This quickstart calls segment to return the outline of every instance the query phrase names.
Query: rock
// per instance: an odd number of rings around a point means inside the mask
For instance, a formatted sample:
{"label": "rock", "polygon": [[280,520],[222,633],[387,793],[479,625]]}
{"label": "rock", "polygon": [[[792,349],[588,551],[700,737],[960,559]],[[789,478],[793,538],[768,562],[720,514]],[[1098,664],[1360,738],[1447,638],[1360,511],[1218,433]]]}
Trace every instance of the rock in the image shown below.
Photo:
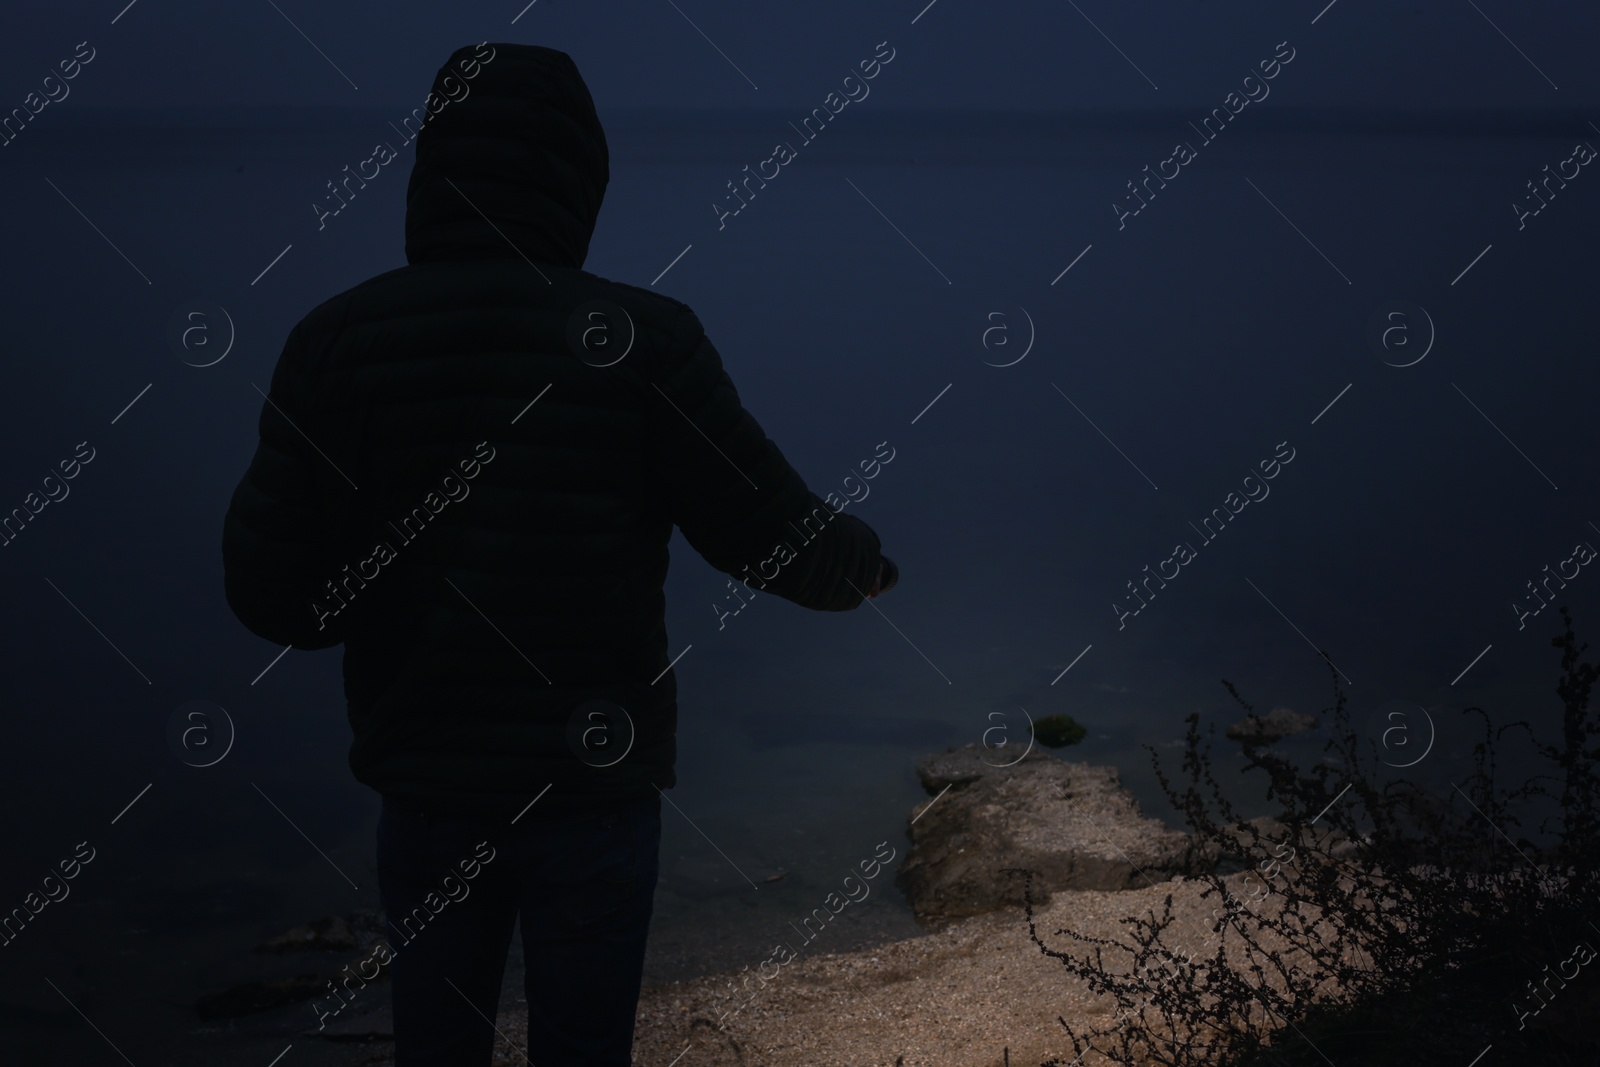
{"label": "rock", "polygon": [[1033,746],[1013,742],[991,747],[974,744],[924,758],[917,763],[916,769],[922,785],[930,794],[936,794],[949,785],[965,785],[985,775],[1000,771],[1025,760],[1046,759],[1050,757]]}
{"label": "rock", "polygon": [[248,982],[217,993],[205,995],[196,1000],[195,1009],[202,1019],[213,1020],[246,1016],[315,997],[324,988],[326,980],[314,974],[303,974],[287,978]]}
{"label": "rock", "polygon": [[1056,714],[1039,719],[1033,723],[1033,736],[1038,743],[1052,748],[1069,746],[1080,743],[1086,735],[1086,728],[1074,720],[1070,715]]}
{"label": "rock", "polygon": [[304,951],[335,951],[353,949],[359,944],[347,920],[341,916],[328,916],[297,926],[257,946],[252,952],[281,954]]}
{"label": "rock", "polygon": [[1264,717],[1251,715],[1229,726],[1226,732],[1227,737],[1238,740],[1268,742],[1279,740],[1284,737],[1308,731],[1316,727],[1319,723],[1315,716],[1294,711],[1286,707],[1275,708]]}
{"label": "rock", "polygon": [[[1146,886],[1191,871],[1195,858],[1187,835],[1143,814],[1131,794],[1120,785],[1115,768],[1066,761],[1036,750],[1018,760],[1025,746],[1014,744],[990,749],[972,744],[919,761],[918,775],[935,798],[915,808],[909,831],[913,846],[896,879],[919,921],[932,926],[1022,902],[1023,878],[1006,868],[1032,869],[1034,899],[1042,904],[1054,890],[1119,890]],[[995,766],[1016,759],[1012,767]]]}
{"label": "rock", "polygon": [[335,1020],[320,1028],[309,1028],[301,1032],[304,1037],[319,1037],[331,1042],[362,1042],[392,1040],[394,1031],[391,1005],[385,1004],[380,1007],[363,1015]]}
{"label": "rock", "polygon": [[[258,945],[252,951],[256,953],[286,954],[304,952],[345,952],[359,948],[363,952],[344,966],[351,966],[368,957],[376,944],[388,938],[381,909],[360,908],[346,915],[322,917],[297,926]],[[257,979],[199,997],[195,1002],[196,1011],[204,1019],[230,1019],[254,1014],[321,995],[330,981],[341,972],[335,971],[331,974],[302,974],[284,978]],[[371,982],[389,981],[389,969],[385,964]]]}

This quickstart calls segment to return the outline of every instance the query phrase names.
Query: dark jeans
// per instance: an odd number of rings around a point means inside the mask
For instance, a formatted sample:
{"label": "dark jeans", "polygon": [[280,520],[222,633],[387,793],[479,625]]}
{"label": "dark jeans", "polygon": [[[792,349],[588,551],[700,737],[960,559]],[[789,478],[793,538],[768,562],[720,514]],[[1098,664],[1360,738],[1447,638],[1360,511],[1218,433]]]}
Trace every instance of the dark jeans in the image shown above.
{"label": "dark jeans", "polygon": [[659,868],[660,796],[606,814],[586,813],[554,821],[491,825],[468,820],[432,817],[385,800],[376,835],[381,899],[389,922],[396,1067],[487,1067],[496,1037],[495,1018],[513,925],[519,915],[525,952],[529,1042],[526,1055],[538,1067],[629,1067],[647,932]]}

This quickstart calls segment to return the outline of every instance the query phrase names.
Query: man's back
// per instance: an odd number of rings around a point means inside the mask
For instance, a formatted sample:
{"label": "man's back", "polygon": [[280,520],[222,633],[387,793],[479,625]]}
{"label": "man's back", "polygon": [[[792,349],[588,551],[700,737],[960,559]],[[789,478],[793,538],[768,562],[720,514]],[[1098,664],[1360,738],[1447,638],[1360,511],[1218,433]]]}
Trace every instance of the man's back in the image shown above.
{"label": "man's back", "polygon": [[[876,534],[812,494],[746,411],[693,311],[663,295],[599,278],[581,269],[609,173],[605,139],[571,59],[544,48],[504,45],[459,51],[434,85],[438,109],[420,134],[407,204],[407,265],[325,301],[291,332],[261,416],[262,445],[229,507],[223,543],[229,605],[261,637],[310,649],[344,643],[354,773],[381,793],[439,813],[510,817],[540,795],[539,814],[631,801],[672,785],[676,702],[661,595],[672,525],[716,568],[813,609],[850,610],[872,586],[881,562]],[[622,709],[607,722],[617,761],[586,758],[587,708]]]}

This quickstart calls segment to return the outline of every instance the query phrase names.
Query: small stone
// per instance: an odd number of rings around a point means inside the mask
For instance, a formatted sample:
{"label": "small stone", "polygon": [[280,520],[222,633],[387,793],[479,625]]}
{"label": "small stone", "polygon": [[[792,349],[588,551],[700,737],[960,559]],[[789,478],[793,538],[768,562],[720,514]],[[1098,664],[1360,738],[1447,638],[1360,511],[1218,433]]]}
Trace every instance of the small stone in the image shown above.
{"label": "small stone", "polygon": [[257,946],[253,952],[280,954],[307,951],[342,951],[356,948],[358,944],[347,920],[341,916],[327,916],[295,927]]}

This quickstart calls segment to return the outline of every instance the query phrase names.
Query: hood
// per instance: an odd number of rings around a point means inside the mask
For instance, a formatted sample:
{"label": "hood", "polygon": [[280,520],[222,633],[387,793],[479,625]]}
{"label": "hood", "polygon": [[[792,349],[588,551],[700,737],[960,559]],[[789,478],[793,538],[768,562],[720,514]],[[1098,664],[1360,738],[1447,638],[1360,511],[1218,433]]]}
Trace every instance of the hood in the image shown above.
{"label": "hood", "polygon": [[610,175],[607,144],[589,92],[572,59],[564,52],[530,44],[486,44],[458,49],[436,75],[416,141],[416,155],[408,187],[406,215],[406,256],[410,263],[465,259],[514,258],[573,268],[582,267]]}

